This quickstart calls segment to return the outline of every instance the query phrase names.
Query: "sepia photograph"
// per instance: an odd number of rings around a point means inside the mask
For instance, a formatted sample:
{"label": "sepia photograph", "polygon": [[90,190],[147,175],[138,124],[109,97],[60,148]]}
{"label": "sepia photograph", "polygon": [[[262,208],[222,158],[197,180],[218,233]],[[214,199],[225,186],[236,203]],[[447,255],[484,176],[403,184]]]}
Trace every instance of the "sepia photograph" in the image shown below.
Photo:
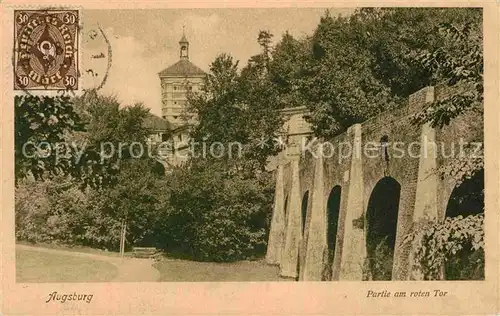
{"label": "sepia photograph", "polygon": [[[44,306],[39,313],[81,313],[99,303],[101,313],[124,311],[130,314],[140,305],[142,313],[169,311],[188,314],[215,313],[218,300],[232,301],[218,311],[235,314],[263,312],[272,300],[277,314],[324,314],[354,312],[380,314],[383,305],[401,313],[407,304],[442,314],[452,308],[482,312],[498,305],[498,157],[498,78],[498,18],[484,6],[355,6],[209,7],[180,7],[142,3],[118,5],[12,6],[4,10],[3,53],[5,94],[2,127],[3,198],[13,201],[5,205],[6,225],[13,227],[2,236],[3,290],[16,305],[21,305],[21,293],[27,293],[27,301]],[[292,308],[308,298],[311,309]],[[466,303],[461,295],[474,292],[478,295]],[[20,309],[25,313],[38,311],[27,305]],[[366,310],[368,304],[380,304],[380,309]],[[187,295],[203,297],[197,304]]]}
{"label": "sepia photograph", "polygon": [[[81,22],[77,11],[15,11],[17,56],[15,84],[26,92],[15,96],[15,163],[16,277],[18,282],[227,281],[456,280],[484,280],[483,62],[482,8],[359,8],[347,9],[217,10],[151,10],[85,11]],[[81,23],[82,77],[68,75],[80,43],[70,29]],[[55,96],[30,94],[31,89],[53,89],[62,85],[65,93]],[[80,79],[84,87],[79,93],[72,90]]]}

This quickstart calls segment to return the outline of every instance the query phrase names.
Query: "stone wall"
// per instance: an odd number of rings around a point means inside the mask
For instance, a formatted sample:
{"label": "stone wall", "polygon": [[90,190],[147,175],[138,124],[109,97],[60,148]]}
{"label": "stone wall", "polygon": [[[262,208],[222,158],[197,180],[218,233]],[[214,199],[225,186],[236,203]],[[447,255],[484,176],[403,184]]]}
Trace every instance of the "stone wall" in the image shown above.
{"label": "stone wall", "polygon": [[[467,113],[456,119],[447,127],[436,129],[427,124],[417,126],[410,124],[410,117],[435,100],[441,100],[452,93],[448,87],[427,87],[411,95],[406,105],[350,127],[347,131],[327,143],[319,142],[304,152],[299,139],[310,135],[310,131],[305,130],[303,116],[306,108],[301,108],[303,114],[291,110],[293,121],[289,126],[288,134],[294,135],[294,140],[278,159],[282,176],[277,177],[278,199],[274,212],[282,212],[282,216],[273,216],[270,236],[283,236],[269,240],[268,262],[280,265],[281,275],[307,281],[329,280],[361,280],[366,277],[365,264],[367,254],[366,237],[368,224],[366,218],[367,206],[374,188],[380,180],[390,177],[400,185],[400,190],[392,274],[392,279],[405,280],[409,278],[409,248],[402,245],[402,240],[414,224],[422,220],[440,220],[444,218],[444,210],[455,183],[449,179],[441,179],[434,171],[438,167],[449,162],[450,158],[443,158],[438,152],[441,146],[432,146],[434,142],[449,147],[461,138],[465,141],[482,141],[482,117],[477,113]],[[341,196],[335,250],[328,250],[327,243],[328,210],[326,205],[331,189],[337,185],[341,187]],[[305,229],[302,234],[302,216],[301,207],[303,195],[309,191]],[[381,139],[388,144],[386,154],[382,153],[383,147],[379,146],[369,151],[368,144],[381,144]],[[345,149],[346,143],[353,149],[351,156],[340,152],[340,147]],[[281,252],[275,250],[277,245],[282,248]],[[285,204],[287,198],[287,210],[282,210]],[[333,255],[333,263],[328,261]]]}

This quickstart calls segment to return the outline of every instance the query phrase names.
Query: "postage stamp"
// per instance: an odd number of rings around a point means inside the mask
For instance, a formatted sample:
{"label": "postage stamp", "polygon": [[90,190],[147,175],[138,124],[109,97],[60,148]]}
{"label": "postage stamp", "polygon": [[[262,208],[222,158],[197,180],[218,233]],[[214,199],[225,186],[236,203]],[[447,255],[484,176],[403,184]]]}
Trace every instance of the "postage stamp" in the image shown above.
{"label": "postage stamp", "polygon": [[14,90],[78,90],[78,35],[79,15],[77,10],[16,10],[14,24]]}

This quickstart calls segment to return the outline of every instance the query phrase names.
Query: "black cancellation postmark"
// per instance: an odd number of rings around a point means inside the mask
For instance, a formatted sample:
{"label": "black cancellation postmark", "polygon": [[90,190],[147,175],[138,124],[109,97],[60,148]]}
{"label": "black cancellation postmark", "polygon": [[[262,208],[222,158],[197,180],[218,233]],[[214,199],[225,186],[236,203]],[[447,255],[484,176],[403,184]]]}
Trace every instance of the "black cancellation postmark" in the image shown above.
{"label": "black cancellation postmark", "polygon": [[78,90],[78,39],[79,15],[77,10],[14,10],[14,90]]}

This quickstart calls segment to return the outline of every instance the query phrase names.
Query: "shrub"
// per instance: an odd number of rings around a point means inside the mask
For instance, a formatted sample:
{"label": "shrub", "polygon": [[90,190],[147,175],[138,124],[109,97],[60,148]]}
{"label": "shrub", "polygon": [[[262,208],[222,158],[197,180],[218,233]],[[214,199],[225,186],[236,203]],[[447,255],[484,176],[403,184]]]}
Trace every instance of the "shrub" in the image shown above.
{"label": "shrub", "polygon": [[420,229],[415,229],[409,234],[405,238],[403,243],[411,243],[412,247],[412,269],[421,273],[426,280],[434,280],[443,278],[443,268],[444,270],[446,279],[484,279],[484,212],[476,215],[470,215],[464,218],[460,215],[456,217],[447,217],[444,222],[436,223],[432,222],[425,224]]}
{"label": "shrub", "polygon": [[392,276],[393,260],[393,256],[394,252],[389,246],[387,241],[388,237],[386,236],[378,241],[373,250],[369,252],[369,255],[366,259],[364,263],[362,268],[363,274],[362,280],[366,281],[367,280],[391,280]]}
{"label": "shrub", "polygon": [[168,188],[169,201],[163,213],[167,216],[161,226],[160,238],[158,247],[162,248],[174,255],[201,261],[230,261],[254,258],[264,254],[265,250],[268,231],[267,218],[272,206],[272,187],[269,175],[263,173],[259,176],[251,179],[245,179],[225,172],[222,166],[215,164],[204,164],[181,167],[170,175]]}
{"label": "shrub", "polygon": [[102,211],[106,203],[99,192],[92,190],[82,191],[72,183],[59,178],[53,181],[44,181],[22,182],[16,187],[15,196],[16,203],[15,207],[16,217],[16,239],[36,243],[55,243],[69,245],[79,245],[100,248],[109,248],[115,241],[113,219]]}
{"label": "shrub", "polygon": [[36,243],[55,243],[73,246],[78,245],[111,250],[119,250],[121,228],[123,216],[127,213],[127,246],[136,245],[150,245],[154,243],[156,222],[160,217],[157,213],[159,208],[160,192],[156,189],[164,183],[147,172],[152,165],[138,161],[134,161],[131,166],[124,166],[119,176],[119,182],[117,186],[103,190],[88,188],[82,190],[80,186],[64,178],[42,181],[23,181],[18,184],[15,191],[16,233],[16,239]]}
{"label": "shrub", "polygon": [[393,264],[393,250],[388,246],[387,237],[386,237],[377,244],[375,249],[373,257],[371,261],[371,268],[372,272],[373,280],[391,280]]}
{"label": "shrub", "polygon": [[23,240],[30,242],[47,242],[51,240],[46,223],[50,215],[50,208],[49,201],[46,194],[48,184],[47,183],[24,180],[24,181],[19,182],[15,190],[15,230],[16,239]]}

